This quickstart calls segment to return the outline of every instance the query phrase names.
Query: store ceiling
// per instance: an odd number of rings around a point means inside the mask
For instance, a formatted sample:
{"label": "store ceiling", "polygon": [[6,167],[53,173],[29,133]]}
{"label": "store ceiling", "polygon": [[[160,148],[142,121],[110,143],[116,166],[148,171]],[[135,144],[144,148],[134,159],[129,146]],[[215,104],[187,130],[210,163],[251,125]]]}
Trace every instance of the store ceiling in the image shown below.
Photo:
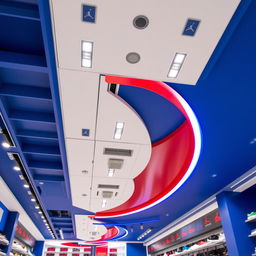
{"label": "store ceiling", "polygon": [[[0,5],[0,80],[1,112],[18,147],[7,150],[0,148],[0,174],[44,236],[50,238],[49,234],[28,195],[17,173],[12,170],[13,162],[7,156],[6,151],[19,152],[45,209],[68,211],[71,215],[60,217],[50,216],[56,230],[62,228],[66,239],[75,239],[75,215],[89,214],[93,213],[72,205],[70,185],[64,141],[63,127],[53,55],[53,42],[49,25],[50,12],[47,1],[2,1]],[[121,224],[128,229],[129,233],[125,240],[134,240],[148,228],[153,228],[152,234],[156,232],[225,186],[251,168],[256,164],[255,156],[256,150],[255,138],[256,122],[254,117],[256,88],[255,83],[256,49],[255,51],[256,36],[253,32],[255,21],[256,2],[243,0],[237,10],[210,60],[196,85],[167,84],[176,90],[189,104],[196,114],[201,127],[203,143],[199,161],[192,175],[180,189],[169,198],[157,206],[137,214],[106,220],[110,225]],[[157,95],[142,89],[122,85],[119,90],[119,96],[123,99],[137,112],[144,122],[152,142],[162,139],[178,128],[184,119],[176,108]],[[192,66],[187,74],[199,76],[203,69],[202,67],[194,73]],[[157,40],[165,40],[166,35],[157,37]],[[190,83],[196,82],[195,76]]]}

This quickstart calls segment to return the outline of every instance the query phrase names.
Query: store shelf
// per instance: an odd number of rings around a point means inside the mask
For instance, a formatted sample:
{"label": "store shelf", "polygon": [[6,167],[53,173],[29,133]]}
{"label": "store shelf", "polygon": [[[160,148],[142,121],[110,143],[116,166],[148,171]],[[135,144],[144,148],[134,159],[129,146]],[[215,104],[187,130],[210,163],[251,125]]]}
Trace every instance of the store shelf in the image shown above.
{"label": "store shelf", "polygon": [[200,252],[202,250],[208,249],[218,246],[225,244],[225,240],[221,240],[223,241],[214,242],[210,242],[204,245],[202,245],[197,248],[190,250],[186,250],[186,251],[174,254],[172,255],[175,256],[190,255],[192,253]]}
{"label": "store shelf", "polygon": [[256,222],[256,216],[253,216],[255,217],[245,220],[246,223],[251,222]]}

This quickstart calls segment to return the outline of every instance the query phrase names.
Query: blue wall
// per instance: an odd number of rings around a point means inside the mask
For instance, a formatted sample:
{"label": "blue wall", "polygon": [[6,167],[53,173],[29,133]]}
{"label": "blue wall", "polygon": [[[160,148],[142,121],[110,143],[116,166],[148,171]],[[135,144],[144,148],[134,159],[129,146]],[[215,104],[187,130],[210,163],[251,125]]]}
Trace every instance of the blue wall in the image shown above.
{"label": "blue wall", "polygon": [[3,212],[3,214],[1,219],[0,220],[0,232],[3,232],[4,230],[5,225],[8,215],[9,211],[8,210],[3,204],[0,200],[0,212],[2,208]]}
{"label": "blue wall", "polygon": [[146,253],[146,247],[142,245],[144,244],[138,243],[127,243],[127,256],[144,256],[148,255]]}

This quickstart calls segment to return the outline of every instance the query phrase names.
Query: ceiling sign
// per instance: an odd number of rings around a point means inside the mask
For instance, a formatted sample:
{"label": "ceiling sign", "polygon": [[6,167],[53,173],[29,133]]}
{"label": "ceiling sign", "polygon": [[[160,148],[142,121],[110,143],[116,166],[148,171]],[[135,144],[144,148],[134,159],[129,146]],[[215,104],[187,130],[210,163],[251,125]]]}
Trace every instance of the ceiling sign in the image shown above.
{"label": "ceiling sign", "polygon": [[194,36],[198,28],[200,21],[201,20],[189,19],[188,19],[183,32],[183,35],[190,36]]}
{"label": "ceiling sign", "polygon": [[88,5],[83,5],[83,17],[82,17],[84,22],[93,23],[97,22],[96,21],[96,6]]}
{"label": "ceiling sign", "polygon": [[180,243],[184,241],[208,232],[216,229],[220,227],[221,227],[221,218],[220,218],[218,210],[214,210],[208,214],[198,219],[182,228],[171,234],[165,237],[159,241],[153,244],[148,247],[148,253],[155,253],[164,249],[168,248],[172,246]]}

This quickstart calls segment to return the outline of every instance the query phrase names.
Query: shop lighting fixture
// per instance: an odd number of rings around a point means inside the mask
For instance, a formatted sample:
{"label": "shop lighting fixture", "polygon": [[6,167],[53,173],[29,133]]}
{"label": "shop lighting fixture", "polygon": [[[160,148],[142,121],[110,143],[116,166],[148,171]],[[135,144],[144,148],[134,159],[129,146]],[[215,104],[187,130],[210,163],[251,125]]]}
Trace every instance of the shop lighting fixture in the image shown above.
{"label": "shop lighting fixture", "polygon": [[171,65],[168,75],[169,78],[175,78],[177,77],[180,70],[183,64],[186,57],[186,54],[180,53],[176,53],[176,54]]}
{"label": "shop lighting fixture", "polygon": [[136,239],[139,240],[140,240],[149,234],[153,229],[154,228],[149,228]]}
{"label": "shop lighting fixture", "polygon": [[31,198],[32,203],[33,202],[36,202],[36,199],[35,198]]}
{"label": "shop lighting fixture", "polygon": [[42,212],[42,211],[38,211],[38,212],[41,216]]}
{"label": "shop lighting fixture", "polygon": [[91,68],[92,68],[92,60],[93,46],[93,42],[87,41],[82,41],[82,55],[81,53],[82,59],[82,67]]}
{"label": "shop lighting fixture", "polygon": [[24,186],[24,188],[28,189],[30,186],[27,184],[22,185]]}
{"label": "shop lighting fixture", "polygon": [[13,168],[13,170],[18,171],[22,170],[21,169],[19,166],[15,165]]}
{"label": "shop lighting fixture", "polygon": [[108,175],[109,177],[113,177],[115,172],[115,169],[110,168],[108,171]]}
{"label": "shop lighting fixture", "polygon": [[107,203],[107,200],[105,199],[103,199],[102,204],[102,208],[105,208]]}
{"label": "shop lighting fixture", "polygon": [[1,133],[3,138],[2,147],[7,148],[7,149],[11,147],[14,147],[14,144],[12,139],[11,138],[9,133],[7,129],[0,129],[0,133]]}
{"label": "shop lighting fixture", "polygon": [[41,208],[37,205],[36,204],[35,209],[39,209]]}
{"label": "shop lighting fixture", "polygon": [[122,122],[117,122],[116,124],[114,136],[114,139],[119,140],[120,140],[123,132],[124,127],[124,123]]}
{"label": "shop lighting fixture", "polygon": [[64,240],[64,237],[62,229],[59,229],[60,238],[63,240]]}

